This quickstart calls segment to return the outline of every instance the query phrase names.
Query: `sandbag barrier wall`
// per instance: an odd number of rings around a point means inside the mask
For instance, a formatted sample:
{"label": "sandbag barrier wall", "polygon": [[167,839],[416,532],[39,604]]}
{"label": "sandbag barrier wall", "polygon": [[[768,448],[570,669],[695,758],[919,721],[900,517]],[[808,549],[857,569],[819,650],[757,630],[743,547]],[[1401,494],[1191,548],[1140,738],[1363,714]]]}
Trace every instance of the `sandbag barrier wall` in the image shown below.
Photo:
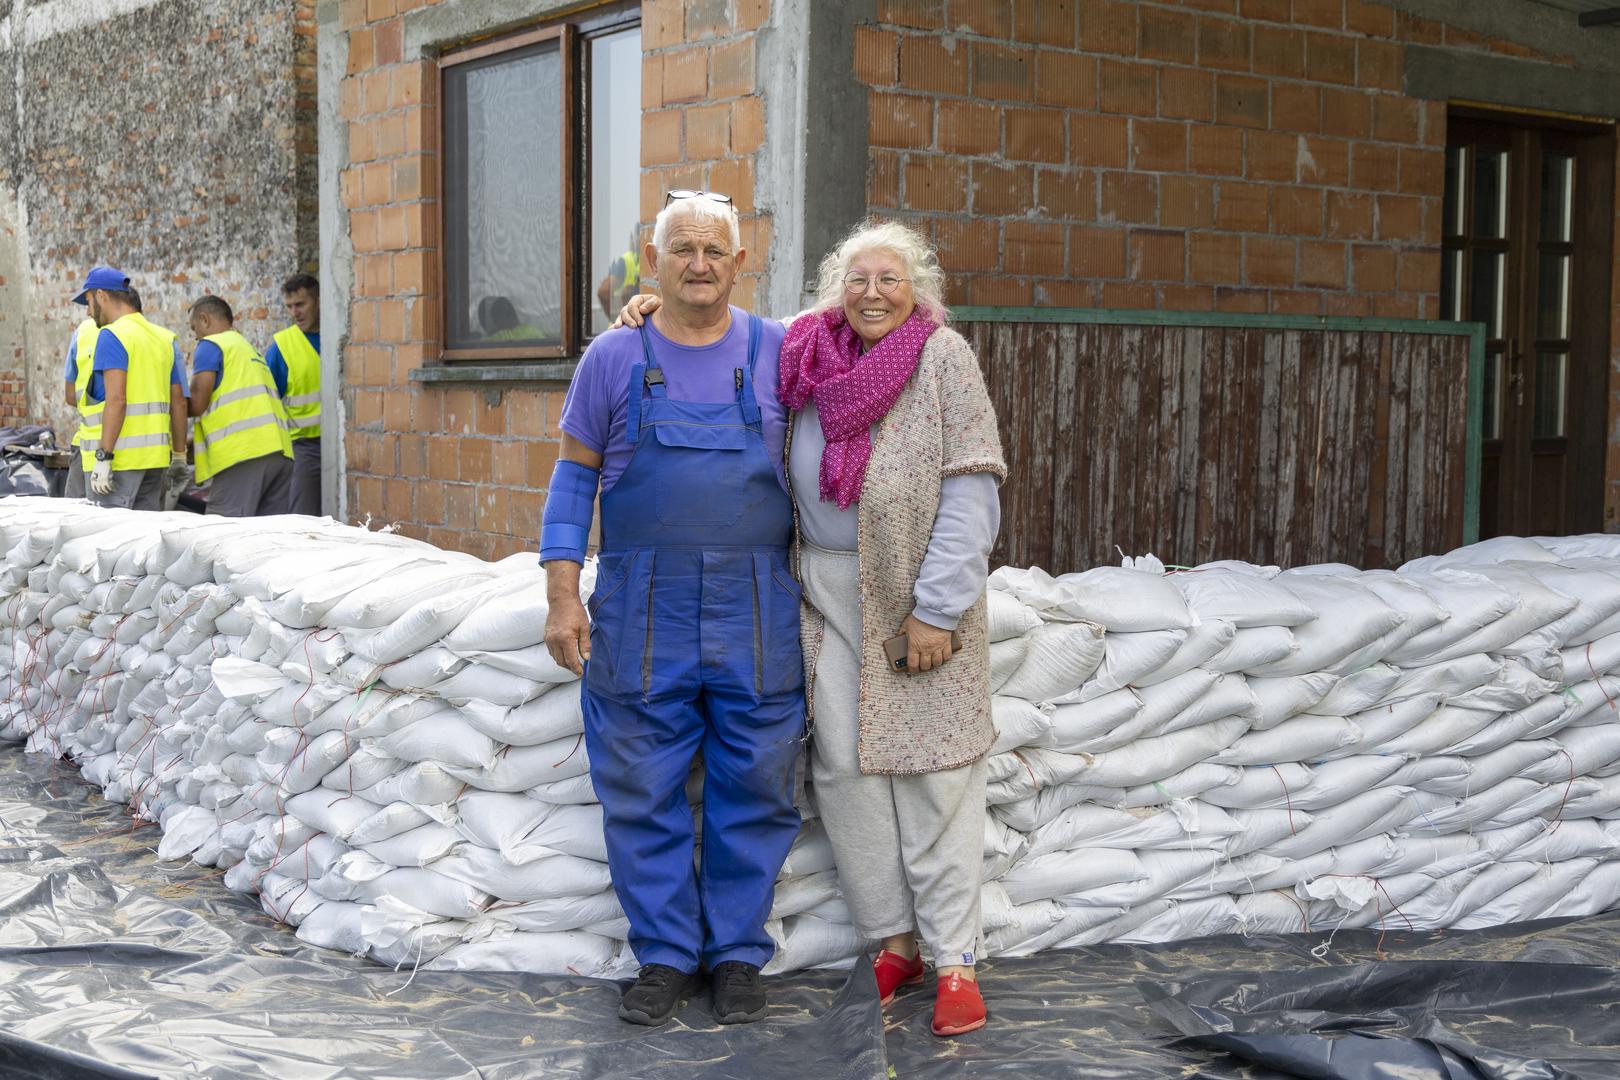
{"label": "sandbag barrier wall", "polygon": [[[1479,925],[1608,909],[1620,891],[1620,723],[1620,537],[1492,541],[1390,572],[1329,565],[1286,571],[1227,562],[1167,575],[1149,559],[1053,580],[1038,570],[998,570],[990,590],[996,743],[985,826],[985,952],[1000,956],[1105,940],[1154,941],[1217,933]],[[403,538],[301,518],[235,521],[102,510],[59,500],[0,499],[1,738],[68,759],[137,817],[162,824],[159,854],[215,866],[309,942],[399,965],[619,976],[634,967],[610,883],[583,743],[577,683],[544,653],[544,578],[530,554],[492,565]],[[781,945],[772,971],[848,962],[864,945],[849,923],[810,791],[804,829],[785,865],[769,927]]]}

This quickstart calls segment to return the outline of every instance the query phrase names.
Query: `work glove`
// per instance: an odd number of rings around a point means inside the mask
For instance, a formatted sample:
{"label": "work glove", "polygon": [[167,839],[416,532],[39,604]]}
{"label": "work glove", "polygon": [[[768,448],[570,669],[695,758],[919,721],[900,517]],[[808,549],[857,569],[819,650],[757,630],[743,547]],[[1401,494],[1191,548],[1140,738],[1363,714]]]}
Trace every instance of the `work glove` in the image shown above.
{"label": "work glove", "polygon": [[111,459],[96,461],[91,472],[89,483],[90,490],[96,495],[105,496],[112,494],[114,487],[112,475],[113,463]]}
{"label": "work glove", "polygon": [[189,485],[191,477],[186,455],[183,451],[172,453],[170,462],[165,475],[165,485],[164,508],[169,511],[176,507],[180,496]]}

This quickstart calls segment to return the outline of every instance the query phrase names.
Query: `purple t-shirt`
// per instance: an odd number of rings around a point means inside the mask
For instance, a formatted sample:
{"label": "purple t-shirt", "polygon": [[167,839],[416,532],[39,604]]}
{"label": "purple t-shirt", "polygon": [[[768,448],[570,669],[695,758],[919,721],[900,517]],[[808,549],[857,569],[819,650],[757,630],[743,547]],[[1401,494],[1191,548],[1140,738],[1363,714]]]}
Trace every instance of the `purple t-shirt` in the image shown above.
{"label": "purple t-shirt", "polygon": [[[636,448],[626,442],[627,392],[632,365],[644,358],[639,330],[621,327],[596,337],[580,361],[564,401],[560,429],[602,455],[601,490],[607,492],[624,472]],[[747,367],[748,314],[732,306],[732,324],[723,339],[710,345],[697,347],[680,345],[661,335],[648,320],[647,332],[666,381],[666,392],[671,399],[707,403],[733,401],[736,395],[733,370]],[[754,392],[760,407],[765,448],[785,489],[783,453],[786,427],[785,412],[777,397],[779,351],[786,331],[782,322],[761,318],[758,351],[753,374]]]}

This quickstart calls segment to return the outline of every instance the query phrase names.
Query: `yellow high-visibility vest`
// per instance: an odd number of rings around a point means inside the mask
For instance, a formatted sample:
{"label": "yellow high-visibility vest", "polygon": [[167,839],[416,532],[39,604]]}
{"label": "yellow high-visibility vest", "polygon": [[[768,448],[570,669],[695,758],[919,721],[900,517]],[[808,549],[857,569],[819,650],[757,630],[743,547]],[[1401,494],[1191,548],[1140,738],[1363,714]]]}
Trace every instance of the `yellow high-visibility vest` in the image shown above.
{"label": "yellow high-visibility vest", "polygon": [[[114,471],[139,470],[167,467],[171,458],[170,392],[175,334],[146,320],[142,314],[131,312],[106,327],[124,347],[128,357],[125,416],[115,443]],[[88,380],[80,397],[80,412],[84,419],[80,434],[81,459],[87,472],[95,467],[94,451],[100,447],[105,400],[92,402],[87,397]]]}
{"label": "yellow high-visibility vest", "polygon": [[[93,371],[93,361],[95,342],[100,329],[92,318],[85,317],[75,331],[75,352],[76,374],[75,385],[77,398],[82,401]],[[74,434],[71,445],[75,447],[80,446],[86,425],[81,408],[80,423]]]}
{"label": "yellow high-visibility vest", "polygon": [[242,462],[276,453],[292,456],[287,415],[266,362],[240,333],[232,329],[203,338],[219,347],[223,355],[223,368],[206,411],[197,420],[194,441],[196,478],[200,483],[215,474]]}
{"label": "yellow high-visibility vest", "polygon": [[283,400],[289,420],[292,440],[319,438],[321,433],[320,422],[320,356],[301,329],[295,325],[278,332],[273,338],[288,368],[287,389]]}

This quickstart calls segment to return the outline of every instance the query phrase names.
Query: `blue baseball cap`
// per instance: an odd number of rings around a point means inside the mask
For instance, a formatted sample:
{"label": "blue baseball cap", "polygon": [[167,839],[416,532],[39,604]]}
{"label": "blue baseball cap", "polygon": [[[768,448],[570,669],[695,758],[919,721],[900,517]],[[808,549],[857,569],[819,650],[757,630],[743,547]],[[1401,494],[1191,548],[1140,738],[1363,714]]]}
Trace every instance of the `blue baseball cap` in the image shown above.
{"label": "blue baseball cap", "polygon": [[98,289],[113,291],[128,290],[131,280],[120,270],[107,266],[96,266],[89,271],[79,294],[73,298],[73,302],[80,305],[87,305],[88,292]]}

